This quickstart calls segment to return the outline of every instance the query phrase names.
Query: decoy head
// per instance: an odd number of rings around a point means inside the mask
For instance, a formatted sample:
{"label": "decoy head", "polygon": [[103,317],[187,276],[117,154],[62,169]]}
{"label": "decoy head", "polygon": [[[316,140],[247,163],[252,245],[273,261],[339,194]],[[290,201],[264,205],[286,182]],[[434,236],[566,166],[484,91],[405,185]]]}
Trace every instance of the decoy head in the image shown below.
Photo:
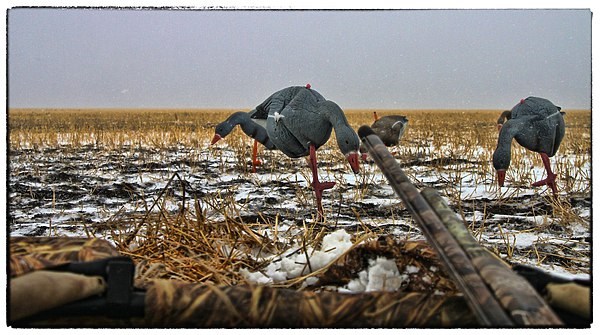
{"label": "decoy head", "polygon": [[217,133],[214,134],[216,135],[214,135],[212,140],[211,141],[211,145],[215,144],[217,142],[221,139],[223,138]]}
{"label": "decoy head", "polygon": [[232,114],[224,121],[216,126],[215,130],[215,134],[211,142],[211,145],[215,144],[216,142],[230,134],[230,133],[236,125],[248,122],[250,118],[247,112],[239,111]]}
{"label": "decoy head", "polygon": [[336,130],[336,138],[340,149],[348,161],[352,169],[355,174],[359,172],[360,168],[359,159],[359,155],[360,141],[357,134],[352,128],[348,126],[349,127],[342,127]]}
{"label": "decoy head", "polygon": [[[500,148],[498,147],[495,151],[493,155],[493,165],[497,172],[497,176],[498,186],[503,187],[505,178],[506,172],[510,164],[510,153],[506,153],[504,148]],[[510,150],[510,148],[507,149]]]}
{"label": "decoy head", "polygon": [[233,129],[235,125],[234,125],[227,120],[217,125],[215,129],[215,134],[211,142],[211,146],[217,142],[221,139],[227,136]]}

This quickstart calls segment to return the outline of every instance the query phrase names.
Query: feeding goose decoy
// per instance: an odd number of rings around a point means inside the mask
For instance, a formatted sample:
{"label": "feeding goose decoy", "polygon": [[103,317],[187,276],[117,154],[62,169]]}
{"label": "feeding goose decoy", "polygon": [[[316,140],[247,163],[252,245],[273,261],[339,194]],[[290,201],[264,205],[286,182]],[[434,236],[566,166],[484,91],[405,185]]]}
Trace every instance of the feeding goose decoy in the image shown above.
{"label": "feeding goose decoy", "polygon": [[376,112],[374,112],[375,122],[371,125],[371,129],[378,135],[384,144],[388,147],[398,145],[398,144],[406,129],[408,124],[408,120],[406,116],[398,115],[393,115],[378,117]]}
{"label": "feeding goose decoy", "polygon": [[[376,111],[373,112],[374,121],[371,128],[376,135],[380,137],[385,146],[390,147],[398,145],[398,144],[408,125],[408,120],[406,116],[398,115],[392,115],[380,117],[378,116]],[[360,151],[362,155],[362,159],[365,160],[367,155],[366,150],[362,145]]]}
{"label": "feeding goose decoy", "polygon": [[512,108],[510,116],[500,129],[497,147],[493,155],[493,165],[497,172],[498,185],[502,187],[504,183],[506,171],[510,164],[511,156],[511,144],[513,138],[523,147],[540,154],[547,174],[547,178],[533,183],[532,186],[548,185],[556,196],[557,190],[555,179],[557,175],[552,172],[549,158],[555,155],[565,134],[564,112],[547,99],[535,97],[529,97],[522,100]]}
{"label": "feeding goose decoy", "polygon": [[[286,88],[274,93],[252,111],[231,121],[221,128],[217,129],[213,143],[227,135],[236,124],[240,124],[245,133],[257,140],[268,148],[276,148],[289,157],[294,158],[309,156],[313,177],[312,185],[316,196],[319,218],[323,215],[322,201],[322,194],[323,190],[332,188],[336,182],[320,182],[318,178],[316,150],[328,141],[333,130],[335,132],[338,146],[348,161],[354,173],[359,173],[358,153],[360,142],[357,134],[350,126],[341,108],[335,103],[326,99],[308,84],[304,86],[294,86]],[[266,126],[262,127],[252,120],[266,120]]]}

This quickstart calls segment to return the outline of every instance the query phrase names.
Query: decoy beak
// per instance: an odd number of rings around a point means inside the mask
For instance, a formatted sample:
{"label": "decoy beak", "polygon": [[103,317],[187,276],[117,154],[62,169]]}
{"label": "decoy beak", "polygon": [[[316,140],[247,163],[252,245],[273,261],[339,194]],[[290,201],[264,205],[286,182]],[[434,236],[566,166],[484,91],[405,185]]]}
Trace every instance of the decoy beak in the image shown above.
{"label": "decoy beak", "polygon": [[223,138],[218,134],[215,134],[211,142],[211,145],[215,144],[215,143],[221,139]]}
{"label": "decoy beak", "polygon": [[347,159],[354,173],[357,174],[360,170],[359,160],[359,156],[358,153],[354,152],[352,152],[347,155],[346,156]]}
{"label": "decoy beak", "polygon": [[503,187],[504,184],[506,171],[504,170],[497,170],[497,172],[498,186]]}

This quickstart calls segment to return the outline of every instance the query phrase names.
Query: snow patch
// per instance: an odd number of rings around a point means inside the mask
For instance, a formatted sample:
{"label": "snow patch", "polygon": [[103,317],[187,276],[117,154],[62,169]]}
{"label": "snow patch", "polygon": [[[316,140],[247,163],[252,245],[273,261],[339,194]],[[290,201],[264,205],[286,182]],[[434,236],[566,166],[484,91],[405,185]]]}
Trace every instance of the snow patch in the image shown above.
{"label": "snow patch", "polygon": [[402,286],[402,283],[408,281],[408,274],[400,274],[400,273],[394,260],[391,260],[383,257],[379,257],[374,260],[370,260],[368,269],[360,272],[359,271],[358,278],[351,280],[344,288],[352,292],[362,292],[385,291],[395,291]]}
{"label": "snow patch", "polygon": [[[308,274],[310,270],[315,271],[320,269],[326,266],[352,247],[351,235],[347,233],[343,228],[326,235],[323,239],[321,249],[317,250],[311,247],[307,247],[305,252],[298,250],[302,247],[296,244],[289,250],[293,251],[279,260],[271,263],[262,271],[252,272],[247,269],[241,269],[242,275],[250,282],[261,284],[269,284],[276,283]],[[309,285],[315,279],[305,282]],[[308,260],[306,256],[308,253]]]}

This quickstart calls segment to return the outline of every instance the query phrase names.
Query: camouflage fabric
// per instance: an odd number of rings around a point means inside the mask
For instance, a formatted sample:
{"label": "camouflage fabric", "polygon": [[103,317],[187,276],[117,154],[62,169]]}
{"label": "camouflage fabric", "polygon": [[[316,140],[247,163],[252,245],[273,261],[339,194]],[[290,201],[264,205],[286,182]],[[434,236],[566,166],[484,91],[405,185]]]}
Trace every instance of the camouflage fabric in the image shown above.
{"label": "camouflage fabric", "polygon": [[88,276],[64,272],[57,272],[51,271],[37,270],[12,279],[10,285],[10,320],[13,321],[34,315],[37,313],[75,301],[85,298],[103,293],[106,288],[106,284],[104,280],[101,276]]}
{"label": "camouflage fabric", "polygon": [[456,295],[441,295],[413,292],[380,292],[353,294],[343,294],[335,292],[310,292],[260,286],[240,286],[219,287],[208,284],[201,285],[169,280],[157,280],[148,288],[146,300],[146,315],[145,326],[156,327],[290,327],[313,327],[344,328],[363,327],[422,327],[473,326],[477,323],[467,307],[463,298]]}
{"label": "camouflage fabric", "polygon": [[86,238],[41,237],[10,237],[9,242],[9,248],[10,278],[18,276],[32,271],[51,267],[72,262],[83,262],[101,259],[120,255],[114,246],[105,240],[94,238],[90,239]]}
{"label": "camouflage fabric", "polygon": [[[477,325],[479,321],[466,300],[444,269],[443,264],[427,241],[411,241],[399,240],[391,236],[383,236],[376,240],[369,241],[353,249],[319,275],[313,292],[310,287],[302,291],[281,288],[243,285],[231,286],[218,286],[208,283],[189,283],[172,280],[150,280],[145,287],[145,317],[110,318],[103,315],[83,316],[56,316],[36,317],[27,321],[29,326],[61,326],[191,327],[362,327],[464,327]],[[30,281],[27,277],[32,274],[43,274],[35,298],[49,292],[55,294],[59,285],[51,283],[44,271],[34,271],[71,262],[83,262],[118,256],[118,252],[109,242],[98,239],[72,238],[31,238],[11,237],[10,242],[10,258],[12,287],[15,279],[23,279],[21,304],[11,301],[12,318],[33,315],[29,307],[33,298],[26,298]],[[410,266],[419,271],[411,271],[411,278],[397,292],[376,292],[349,294],[328,291],[328,285],[341,286],[353,279],[375,257],[394,259],[400,271]],[[88,287],[89,294],[97,294],[105,289],[104,282],[98,277],[81,278],[83,282],[68,285],[66,280],[76,276],[66,273],[49,273],[65,285],[59,300],[56,295],[49,298],[48,308],[80,298],[71,293],[85,290],[74,287]],[[507,293],[509,288],[501,288],[499,296],[508,311],[522,301]],[[483,277],[504,278],[504,274],[485,263]],[[545,311],[543,304],[536,310],[522,310],[522,315],[535,315],[534,311]],[[433,207],[440,207],[436,201],[431,201]],[[499,290],[495,283],[492,290]]]}
{"label": "camouflage fabric", "polygon": [[570,312],[585,318],[591,320],[591,299],[590,288],[571,282],[566,283],[551,283],[546,286],[547,292],[547,300],[551,306]]}

